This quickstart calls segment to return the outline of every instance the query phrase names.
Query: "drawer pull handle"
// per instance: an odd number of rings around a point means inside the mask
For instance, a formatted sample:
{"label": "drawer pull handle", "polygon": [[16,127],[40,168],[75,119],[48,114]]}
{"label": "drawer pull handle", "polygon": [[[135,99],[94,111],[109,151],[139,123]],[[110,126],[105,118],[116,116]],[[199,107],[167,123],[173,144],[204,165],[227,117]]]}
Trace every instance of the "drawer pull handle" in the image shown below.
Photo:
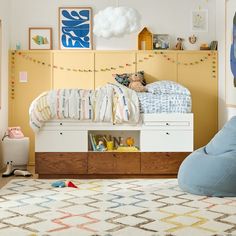
{"label": "drawer pull handle", "polygon": [[166,135],[170,135],[170,133],[168,132],[166,132]]}
{"label": "drawer pull handle", "polygon": [[60,132],[60,136],[61,135],[64,133]]}
{"label": "drawer pull handle", "polygon": [[166,123],[167,126],[169,126],[169,123]]}
{"label": "drawer pull handle", "polygon": [[62,123],[59,124],[62,126]]}

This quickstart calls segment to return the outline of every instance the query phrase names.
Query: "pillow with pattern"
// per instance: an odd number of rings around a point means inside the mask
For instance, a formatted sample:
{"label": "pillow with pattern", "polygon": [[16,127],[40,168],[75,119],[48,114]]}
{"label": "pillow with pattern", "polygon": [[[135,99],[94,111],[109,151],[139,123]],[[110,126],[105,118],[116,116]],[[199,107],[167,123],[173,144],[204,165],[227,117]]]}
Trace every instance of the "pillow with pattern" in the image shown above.
{"label": "pillow with pattern", "polygon": [[127,73],[122,73],[124,74],[113,74],[114,79],[119,83],[127,87],[128,87],[130,82],[129,79],[129,75],[131,74]]}
{"label": "pillow with pattern", "polygon": [[180,84],[173,81],[163,80],[164,81],[159,81],[151,83],[147,85],[146,86],[147,91],[154,94],[176,94],[187,95],[191,95],[190,91],[185,87]]}
{"label": "pillow with pattern", "polygon": [[[122,74],[113,74],[113,76],[117,82],[127,87],[129,86],[130,82],[129,77],[133,74],[135,73],[124,73]],[[144,78],[144,71],[140,71],[136,73],[137,75],[137,73],[141,75],[142,81],[142,83],[145,87],[146,83],[146,82]]]}

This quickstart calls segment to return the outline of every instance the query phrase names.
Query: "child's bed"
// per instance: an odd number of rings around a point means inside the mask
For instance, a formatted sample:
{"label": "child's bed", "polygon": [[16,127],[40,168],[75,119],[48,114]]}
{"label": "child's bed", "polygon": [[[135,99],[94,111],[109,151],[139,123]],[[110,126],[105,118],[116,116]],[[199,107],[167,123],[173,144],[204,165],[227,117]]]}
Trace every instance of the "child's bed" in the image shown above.
{"label": "child's bed", "polygon": [[[30,125],[36,133],[35,149],[36,153],[36,169],[40,177],[53,177],[65,175],[72,177],[104,177],[139,176],[148,177],[160,175],[175,176],[180,164],[187,154],[193,150],[193,116],[191,112],[191,94],[187,89],[176,83],[169,81],[161,81],[146,86],[147,92],[136,92],[120,84],[108,84],[95,90],[65,89],[51,91],[44,93],[34,100],[30,108]],[[99,134],[121,137],[126,140],[131,135],[138,149],[124,147],[120,149],[107,152],[98,152],[92,149],[91,136]]]}

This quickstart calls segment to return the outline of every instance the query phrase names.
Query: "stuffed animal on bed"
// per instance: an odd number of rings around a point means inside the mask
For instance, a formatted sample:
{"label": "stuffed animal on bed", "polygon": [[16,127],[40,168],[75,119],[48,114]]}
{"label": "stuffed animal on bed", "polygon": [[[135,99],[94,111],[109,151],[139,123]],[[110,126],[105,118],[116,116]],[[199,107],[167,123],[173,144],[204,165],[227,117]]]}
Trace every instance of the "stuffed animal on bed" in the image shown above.
{"label": "stuffed animal on bed", "polygon": [[142,74],[140,73],[132,73],[129,77],[129,82],[130,80],[129,87],[129,88],[135,90],[137,92],[145,92],[147,91],[144,85],[142,84],[144,83]]}

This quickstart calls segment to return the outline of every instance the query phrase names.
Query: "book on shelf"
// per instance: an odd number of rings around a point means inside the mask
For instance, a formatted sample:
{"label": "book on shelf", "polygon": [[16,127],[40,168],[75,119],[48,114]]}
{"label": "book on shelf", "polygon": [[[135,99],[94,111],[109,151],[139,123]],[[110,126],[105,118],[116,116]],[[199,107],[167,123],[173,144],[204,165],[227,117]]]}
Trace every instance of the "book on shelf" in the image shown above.
{"label": "book on shelf", "polygon": [[92,146],[93,151],[96,151],[96,142],[93,134],[91,132],[89,135],[90,138],[90,142]]}

